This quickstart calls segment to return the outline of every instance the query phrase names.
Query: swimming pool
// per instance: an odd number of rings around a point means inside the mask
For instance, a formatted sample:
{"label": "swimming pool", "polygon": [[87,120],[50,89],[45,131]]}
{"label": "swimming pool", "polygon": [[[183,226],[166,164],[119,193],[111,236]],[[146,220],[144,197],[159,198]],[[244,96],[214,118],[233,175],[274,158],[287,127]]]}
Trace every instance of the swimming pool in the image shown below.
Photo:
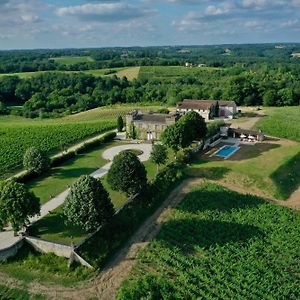
{"label": "swimming pool", "polygon": [[212,156],[216,156],[225,158],[225,159],[229,157],[234,153],[240,149],[240,147],[236,146],[232,146],[226,145],[222,147],[214,153],[213,152]]}

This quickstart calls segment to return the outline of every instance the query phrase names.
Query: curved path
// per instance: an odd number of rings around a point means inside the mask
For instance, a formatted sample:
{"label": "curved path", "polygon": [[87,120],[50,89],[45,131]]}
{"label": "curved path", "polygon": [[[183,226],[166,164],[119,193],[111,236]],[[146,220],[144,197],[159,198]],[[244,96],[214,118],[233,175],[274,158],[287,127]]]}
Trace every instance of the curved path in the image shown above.
{"label": "curved path", "polygon": [[[141,150],[143,153],[139,157],[141,161],[145,161],[149,159],[152,147],[152,144],[127,144],[123,145],[117,146],[110,148],[103,152],[103,157],[106,159],[111,161],[114,157],[116,155],[122,151],[132,149]],[[33,223],[39,220],[45,216],[51,211],[63,204],[69,192],[69,188],[50,200],[41,207],[40,215],[36,215],[36,216],[30,219],[30,223]],[[8,230],[0,233],[0,250],[2,250],[12,246],[21,239],[19,237],[15,237],[12,230]],[[91,174],[89,175],[95,178],[100,178],[104,176],[108,171],[111,166],[112,162],[109,162]]]}

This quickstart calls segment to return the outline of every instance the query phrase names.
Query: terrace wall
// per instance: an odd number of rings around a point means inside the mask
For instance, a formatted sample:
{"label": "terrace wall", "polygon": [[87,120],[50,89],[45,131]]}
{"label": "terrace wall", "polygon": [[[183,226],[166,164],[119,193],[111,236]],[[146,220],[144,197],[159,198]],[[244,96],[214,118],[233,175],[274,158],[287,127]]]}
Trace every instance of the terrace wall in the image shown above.
{"label": "terrace wall", "polygon": [[74,251],[74,247],[52,242],[37,238],[33,237],[25,237],[26,242],[30,244],[36,251],[43,253],[53,253],[58,256],[63,257],[69,258],[71,263],[74,261],[78,262],[81,264],[90,268],[94,268],[86,261]]}
{"label": "terrace wall", "polygon": [[17,251],[23,246],[25,240],[21,239],[11,246],[7,248],[3,249],[0,250],[0,261],[4,261],[8,259],[8,258],[13,256],[16,255]]}

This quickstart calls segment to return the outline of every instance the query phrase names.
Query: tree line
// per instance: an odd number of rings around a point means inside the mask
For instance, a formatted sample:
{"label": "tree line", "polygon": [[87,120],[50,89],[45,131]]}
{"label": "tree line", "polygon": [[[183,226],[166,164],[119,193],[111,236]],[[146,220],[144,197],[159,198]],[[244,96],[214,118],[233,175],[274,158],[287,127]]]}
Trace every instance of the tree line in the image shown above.
{"label": "tree line", "polygon": [[[270,66],[275,63],[290,64],[295,64],[299,66],[300,60],[292,58],[291,53],[300,51],[300,44],[286,44],[282,45],[270,44],[256,44],[252,45],[247,44],[243,45],[224,45],[202,46],[183,46],[151,47],[122,47],[110,48],[88,49],[53,49],[0,51],[0,73],[11,73],[55,70],[76,71],[94,69],[133,66],[146,66],[159,65],[163,66],[174,65],[182,65],[187,61],[196,64],[204,63],[208,66],[219,67],[231,67],[240,64],[249,67],[257,63],[268,63]],[[69,64],[55,61],[56,57],[72,57],[89,56],[95,61],[76,62]]]}

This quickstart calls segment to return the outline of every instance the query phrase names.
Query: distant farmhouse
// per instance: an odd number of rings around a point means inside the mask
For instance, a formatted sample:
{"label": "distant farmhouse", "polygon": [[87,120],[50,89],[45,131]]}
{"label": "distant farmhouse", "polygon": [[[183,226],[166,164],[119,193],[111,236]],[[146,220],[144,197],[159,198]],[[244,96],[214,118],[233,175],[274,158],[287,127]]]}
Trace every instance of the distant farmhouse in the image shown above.
{"label": "distant farmhouse", "polygon": [[129,136],[133,125],[136,133],[136,138],[139,139],[151,141],[152,140],[156,140],[160,139],[162,133],[166,127],[175,123],[177,118],[176,115],[163,114],[150,112],[143,112],[136,110],[126,115],[126,132]]}
{"label": "distant farmhouse", "polygon": [[237,107],[235,101],[212,100],[198,100],[186,99],[177,105],[177,111],[180,115],[190,111],[194,111],[198,113],[207,121],[216,117],[232,118],[237,112]]}

